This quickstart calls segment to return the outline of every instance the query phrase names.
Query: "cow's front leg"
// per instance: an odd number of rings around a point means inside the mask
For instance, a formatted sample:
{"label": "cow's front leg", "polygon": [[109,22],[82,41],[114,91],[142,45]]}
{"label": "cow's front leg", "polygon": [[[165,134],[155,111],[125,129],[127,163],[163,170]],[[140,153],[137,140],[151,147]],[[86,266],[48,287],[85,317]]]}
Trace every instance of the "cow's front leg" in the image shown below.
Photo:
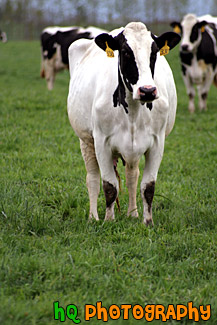
{"label": "cow's front leg", "polygon": [[115,173],[113,160],[112,153],[108,145],[106,145],[102,138],[98,140],[100,141],[95,140],[95,143],[96,155],[100,170],[102,179],[103,188],[105,196],[106,202],[106,209],[105,220],[114,220],[115,216],[114,213],[114,209],[115,201],[118,195],[119,188],[117,179]]}
{"label": "cow's front leg", "polygon": [[195,90],[192,82],[190,77],[187,73],[187,71],[186,70],[184,75],[183,73],[183,78],[186,88],[187,93],[189,98],[188,109],[190,113],[194,113],[195,109],[195,105],[194,101],[195,97]]}
{"label": "cow's front leg", "polygon": [[155,140],[155,142],[151,149],[145,154],[145,166],[142,180],[140,190],[141,188],[141,195],[143,202],[143,211],[144,223],[147,225],[152,224],[153,226],[152,211],[152,203],[154,196],[155,189],[155,185],[157,177],[158,172],[163,155],[164,147],[164,136],[161,136]]}
{"label": "cow's front leg", "polygon": [[126,165],[126,184],[128,189],[129,195],[129,201],[128,212],[128,216],[137,217],[138,217],[138,213],[137,209],[136,198],[137,187],[139,174],[139,166],[138,168],[139,160],[135,165],[131,166],[127,164]]}
{"label": "cow's front leg", "polygon": [[207,98],[209,90],[213,81],[213,79],[211,75],[211,72],[207,73],[207,74],[205,82],[197,87],[199,100],[199,107],[200,111],[206,111],[207,109]]}
{"label": "cow's front leg", "polygon": [[107,181],[103,180],[103,188],[105,196],[106,202],[106,209],[105,220],[114,220],[115,216],[114,215],[114,207],[115,201],[117,197],[117,190],[116,186]]}

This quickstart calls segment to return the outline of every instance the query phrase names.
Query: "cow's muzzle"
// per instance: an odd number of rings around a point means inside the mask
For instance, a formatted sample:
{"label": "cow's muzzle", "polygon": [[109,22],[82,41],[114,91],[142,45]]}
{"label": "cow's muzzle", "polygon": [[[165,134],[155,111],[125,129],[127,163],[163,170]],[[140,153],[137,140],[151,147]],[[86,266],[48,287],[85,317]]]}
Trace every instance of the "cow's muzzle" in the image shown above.
{"label": "cow's muzzle", "polygon": [[156,87],[148,86],[144,86],[146,87],[139,87],[138,92],[139,96],[141,101],[146,102],[151,102],[157,98],[157,91]]}

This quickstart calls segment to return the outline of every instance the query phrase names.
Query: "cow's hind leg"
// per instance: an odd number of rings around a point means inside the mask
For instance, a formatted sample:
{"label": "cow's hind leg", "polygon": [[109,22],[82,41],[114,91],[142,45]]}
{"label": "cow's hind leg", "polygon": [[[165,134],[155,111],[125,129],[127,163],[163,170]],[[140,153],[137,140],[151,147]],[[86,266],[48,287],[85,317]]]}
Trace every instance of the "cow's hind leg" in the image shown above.
{"label": "cow's hind leg", "polygon": [[84,160],[87,173],[86,179],[87,189],[88,187],[89,198],[90,204],[89,219],[92,219],[93,217],[97,220],[99,220],[98,216],[97,207],[97,201],[100,189],[100,176],[99,167],[96,158],[94,145],[93,141],[92,141],[87,144],[80,139],[80,146],[82,154]]}
{"label": "cow's hind leg", "polygon": [[128,166],[130,165],[126,164],[126,184],[128,189],[129,195],[129,199],[128,216],[137,217],[138,217],[138,213],[137,209],[136,198],[137,187],[139,174],[139,166],[138,168],[139,160],[138,163],[134,166]]}

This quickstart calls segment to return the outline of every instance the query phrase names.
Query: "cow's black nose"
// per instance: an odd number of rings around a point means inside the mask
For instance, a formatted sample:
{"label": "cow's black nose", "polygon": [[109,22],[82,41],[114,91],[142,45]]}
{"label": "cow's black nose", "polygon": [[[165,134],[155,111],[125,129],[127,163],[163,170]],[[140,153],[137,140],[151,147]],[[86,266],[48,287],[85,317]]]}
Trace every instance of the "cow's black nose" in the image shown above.
{"label": "cow's black nose", "polygon": [[185,44],[181,46],[183,52],[184,51],[188,51],[188,46],[189,45]]}
{"label": "cow's black nose", "polygon": [[154,101],[152,100],[156,99],[157,94],[157,90],[156,87],[140,87],[139,90],[140,99],[143,101],[147,102]]}

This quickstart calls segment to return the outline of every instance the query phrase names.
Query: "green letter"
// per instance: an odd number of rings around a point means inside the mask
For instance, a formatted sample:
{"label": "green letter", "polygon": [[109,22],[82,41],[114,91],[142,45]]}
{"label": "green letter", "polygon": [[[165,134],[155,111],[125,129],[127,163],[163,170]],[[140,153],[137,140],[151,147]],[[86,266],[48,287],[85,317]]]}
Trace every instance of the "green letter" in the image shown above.
{"label": "green letter", "polygon": [[[72,305],[68,305],[66,309],[66,313],[68,318],[74,322],[75,324],[79,324],[81,321],[80,319],[76,319],[78,313],[78,309],[75,305],[71,304]],[[73,310],[72,314],[71,311],[69,310],[73,309]]]}
{"label": "green letter", "polygon": [[65,321],[65,312],[63,307],[59,307],[59,301],[57,301],[53,303],[54,313],[54,320],[59,320],[59,312],[60,314],[60,321],[63,322]]}

